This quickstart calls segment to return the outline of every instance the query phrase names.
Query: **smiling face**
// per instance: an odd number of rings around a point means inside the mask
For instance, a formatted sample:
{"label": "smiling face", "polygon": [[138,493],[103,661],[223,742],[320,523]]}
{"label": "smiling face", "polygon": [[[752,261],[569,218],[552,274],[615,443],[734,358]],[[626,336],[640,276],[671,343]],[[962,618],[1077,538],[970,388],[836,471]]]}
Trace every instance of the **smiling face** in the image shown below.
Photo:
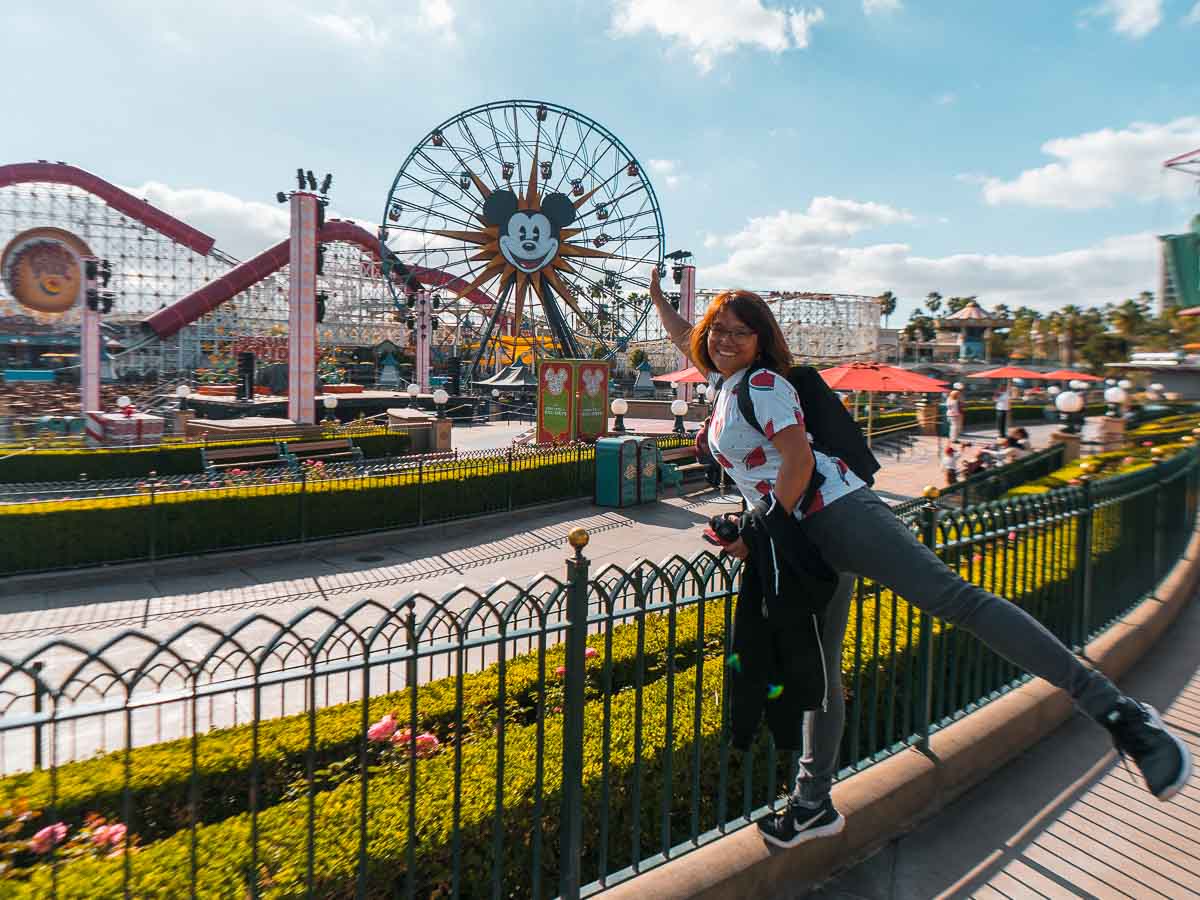
{"label": "smiling face", "polygon": [[78,265],[68,249],[60,243],[49,240],[32,241],[17,253],[9,273],[14,295],[23,306],[41,313],[60,313],[73,306],[78,298],[81,277]]}
{"label": "smiling face", "polygon": [[758,356],[758,335],[726,305],[715,316],[711,321],[707,335],[707,348],[709,353],[720,374],[727,377],[751,365]]}
{"label": "smiling face", "polygon": [[518,211],[514,213],[508,221],[507,230],[499,237],[499,248],[505,259],[522,272],[532,273],[546,266],[557,254],[559,243],[549,218],[543,213]]}

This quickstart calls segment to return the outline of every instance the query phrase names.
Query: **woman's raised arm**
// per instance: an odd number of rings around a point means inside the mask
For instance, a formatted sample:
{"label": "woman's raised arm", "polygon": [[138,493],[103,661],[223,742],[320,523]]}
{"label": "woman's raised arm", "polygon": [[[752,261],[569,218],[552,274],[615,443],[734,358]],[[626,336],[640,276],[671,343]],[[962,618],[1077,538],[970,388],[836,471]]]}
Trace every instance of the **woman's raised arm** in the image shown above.
{"label": "woman's raised arm", "polygon": [[659,272],[656,264],[652,269],[649,286],[650,296],[670,340],[694,366],[695,360],[691,357],[690,342],[693,325],[673,308],[662,293],[659,282]]}

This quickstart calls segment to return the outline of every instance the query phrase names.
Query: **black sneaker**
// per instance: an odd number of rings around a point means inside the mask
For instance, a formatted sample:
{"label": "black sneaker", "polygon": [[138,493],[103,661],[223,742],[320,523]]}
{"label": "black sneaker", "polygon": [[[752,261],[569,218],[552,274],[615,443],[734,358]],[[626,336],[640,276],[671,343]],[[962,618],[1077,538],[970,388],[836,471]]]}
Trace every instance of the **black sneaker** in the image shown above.
{"label": "black sneaker", "polygon": [[827,797],[821,806],[810,808],[788,801],[784,811],[770,814],[757,823],[759,831],[764,840],[779,847],[791,848],[812,839],[834,835],[842,831],[846,822]]}
{"label": "black sneaker", "polygon": [[1124,696],[1100,721],[1110,732],[1118,751],[1123,757],[1132,759],[1142,773],[1147,787],[1158,800],[1166,801],[1179,792],[1189,779],[1192,771],[1191,755],[1186,745],[1177,737],[1168,731],[1157,711],[1150,706]]}

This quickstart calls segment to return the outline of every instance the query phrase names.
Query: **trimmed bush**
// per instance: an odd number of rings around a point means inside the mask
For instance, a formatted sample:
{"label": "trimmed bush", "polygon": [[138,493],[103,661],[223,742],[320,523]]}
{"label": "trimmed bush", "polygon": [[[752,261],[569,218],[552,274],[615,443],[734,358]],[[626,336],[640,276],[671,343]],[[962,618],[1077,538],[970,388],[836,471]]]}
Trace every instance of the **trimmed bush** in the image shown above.
{"label": "trimmed bush", "polygon": [[168,490],[132,496],[0,505],[0,518],[12,536],[0,545],[0,573],[102,564],[127,560],[190,554],[391,529],[526,506],[549,501],[590,495],[594,478],[594,452],[567,448],[552,454],[514,456],[511,475],[502,456],[486,462],[435,462],[387,476],[341,477],[275,484],[264,474],[246,476],[241,484],[205,490]]}
{"label": "trimmed bush", "polygon": [[[203,470],[201,451],[205,446],[216,448],[254,446],[278,443],[276,439],[238,440],[201,443],[165,443],[159,447],[137,448],[47,448],[11,456],[1,470],[5,483],[76,481],[83,472],[92,480],[145,477],[152,471],[164,476],[199,473]],[[407,433],[378,431],[352,435],[352,439],[368,460],[406,453],[411,447],[411,438]],[[289,437],[285,442],[299,439]]]}

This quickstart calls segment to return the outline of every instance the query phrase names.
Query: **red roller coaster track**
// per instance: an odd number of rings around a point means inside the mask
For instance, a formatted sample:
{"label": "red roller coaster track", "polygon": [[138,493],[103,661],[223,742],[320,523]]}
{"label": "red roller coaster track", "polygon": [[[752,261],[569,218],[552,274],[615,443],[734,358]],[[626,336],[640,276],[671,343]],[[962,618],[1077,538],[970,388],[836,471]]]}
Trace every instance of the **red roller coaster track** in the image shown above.
{"label": "red roller coaster track", "polygon": [[[0,187],[23,183],[44,182],[72,185],[100,197],[112,207],[199,254],[207,256],[214,246],[214,239],[146,202],[86,171],[66,164],[41,161],[0,166]],[[168,338],[228,300],[287,265],[291,239],[281,242],[238,265],[219,278],[144,319],[142,323],[160,339]],[[379,259],[379,240],[354,222],[334,219],[327,222],[318,235],[320,242],[343,242],[358,246],[375,258]],[[464,281],[440,270],[410,267],[411,272],[425,285],[456,290],[466,286]],[[477,289],[464,295],[472,302],[489,308],[495,303],[491,296]]]}

